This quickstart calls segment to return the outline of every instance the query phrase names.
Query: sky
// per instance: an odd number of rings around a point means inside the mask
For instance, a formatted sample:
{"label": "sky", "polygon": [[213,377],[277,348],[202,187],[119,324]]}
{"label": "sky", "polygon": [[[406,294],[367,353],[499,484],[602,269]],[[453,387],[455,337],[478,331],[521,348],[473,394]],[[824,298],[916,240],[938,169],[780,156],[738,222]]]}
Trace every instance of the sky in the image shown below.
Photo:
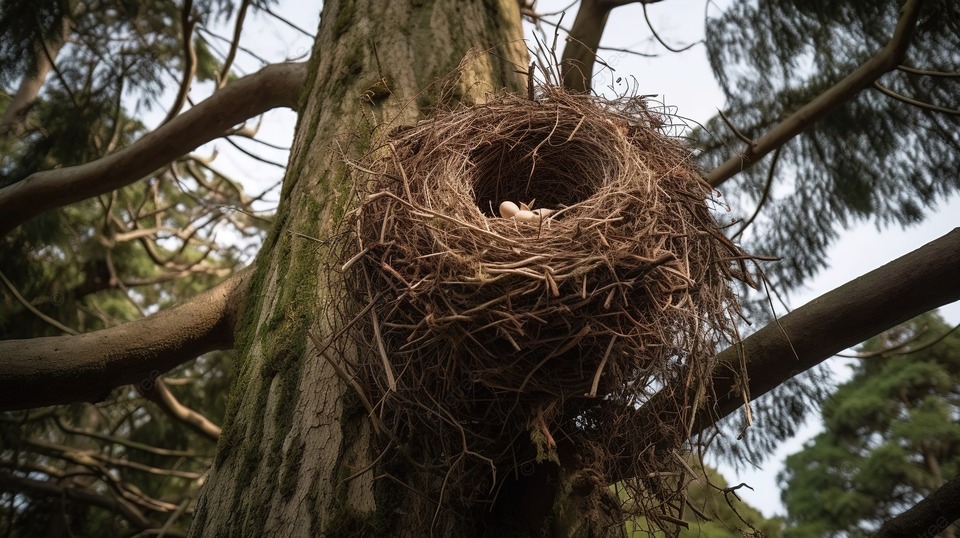
{"label": "sky", "polygon": [[[713,78],[703,45],[699,44],[682,53],[670,53],[653,41],[640,5],[629,5],[612,11],[601,45],[659,54],[657,58],[647,58],[616,51],[604,51],[601,56],[611,69],[600,72],[595,87],[603,87],[620,76],[634,82],[637,93],[654,95],[665,104],[676,108],[675,113],[695,123],[704,123],[724,107],[724,98]],[[810,300],[919,247],[960,225],[960,197],[955,196],[940,204],[921,225],[906,229],[896,228],[877,229],[873,224],[865,223],[846,231],[830,250],[828,267],[792,296],[789,302],[795,308]],[[727,466],[720,466],[729,483],[747,482],[755,491],[739,489],[742,498],[768,516],[784,512],[775,478],[785,456],[798,450],[804,441],[819,431],[819,419],[814,416],[796,438],[783,446],[757,469],[737,472]],[[269,60],[306,59],[313,40],[269,16],[258,14],[244,28],[243,43]],[[670,0],[648,5],[651,22],[659,35],[675,48],[702,40],[704,15],[707,11],[707,0]],[[256,163],[228,149],[227,143],[214,142],[197,152],[208,155],[214,146],[219,150],[218,166],[250,185],[251,190],[274,183],[282,177],[282,169]],[[289,145],[296,116],[290,111],[274,111],[266,116],[259,138]],[[311,33],[316,32],[319,6],[287,1],[274,8],[276,12]],[[849,360],[835,358],[828,361],[837,382],[847,378]],[[559,11],[571,3],[565,0],[541,0],[536,4],[539,12]],[[257,71],[260,63],[242,52],[237,63],[247,73]],[[940,310],[950,323],[960,323],[960,302]],[[192,92],[199,100],[210,91],[199,84]],[[725,2],[710,2],[709,13],[716,14]],[[562,20],[568,28],[575,14],[573,7]],[[283,152],[275,152],[270,156],[281,163],[287,159]],[[240,141],[245,147],[263,152],[264,147]],[[552,39],[553,29],[544,25],[544,30]],[[528,46],[536,47],[531,39]]]}

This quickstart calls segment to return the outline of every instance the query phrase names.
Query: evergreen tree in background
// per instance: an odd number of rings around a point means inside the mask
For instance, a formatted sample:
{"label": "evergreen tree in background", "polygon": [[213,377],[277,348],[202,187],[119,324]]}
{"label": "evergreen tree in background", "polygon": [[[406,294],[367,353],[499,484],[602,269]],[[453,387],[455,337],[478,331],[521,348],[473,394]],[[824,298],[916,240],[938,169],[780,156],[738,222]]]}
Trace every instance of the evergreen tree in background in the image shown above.
{"label": "evergreen tree in background", "polygon": [[[843,231],[866,221],[881,227],[916,224],[935,211],[937,204],[960,189],[960,112],[960,3],[950,0],[924,1],[904,61],[881,67],[880,56],[889,49],[904,2],[864,0],[827,1],[774,0],[759,2],[734,2],[720,14],[707,18],[705,45],[714,74],[728,101],[723,112],[694,133],[709,180],[720,187],[740,221],[729,230],[752,253],[777,257],[781,261],[761,266],[771,288],[780,299],[818,273],[828,264],[827,250]],[[718,439],[726,461],[759,463],[784,440],[792,437],[830,390],[829,372],[820,366],[790,379],[754,403],[754,420],[765,427],[748,429],[741,440],[742,419],[727,423],[731,437]],[[765,295],[747,303],[751,320],[770,319],[769,299]],[[742,168],[746,168],[728,181],[726,177]]]}
{"label": "evergreen tree in background", "polygon": [[707,18],[705,43],[713,71],[728,100],[724,111],[729,123],[717,115],[698,136],[707,170],[744,146],[737,134],[755,140],[815,99],[834,99],[836,104],[819,119],[797,118],[805,130],[758,165],[748,168],[722,189],[745,220],[759,204],[761,213],[744,235],[748,252],[781,257],[783,261],[764,268],[776,285],[792,289],[820,271],[827,261],[826,250],[844,229],[867,220],[881,225],[918,223],[946,196],[960,189],[960,109],[960,79],[957,75],[960,46],[960,3],[950,0],[924,1],[905,61],[872,81],[838,88],[834,87],[889,45],[903,2],[866,0],[777,0],[760,2],[734,2],[717,17]]}
{"label": "evergreen tree in background", "polygon": [[[861,347],[863,358],[855,364],[852,379],[841,385],[824,403],[822,412],[825,431],[806,444],[803,450],[786,458],[786,469],[781,477],[783,485],[782,499],[788,511],[788,537],[871,536],[882,523],[910,507],[960,473],[960,377],[960,332],[947,326],[936,313],[928,313],[870,340]],[[943,526],[929,534],[952,538],[957,536],[957,525]]]}

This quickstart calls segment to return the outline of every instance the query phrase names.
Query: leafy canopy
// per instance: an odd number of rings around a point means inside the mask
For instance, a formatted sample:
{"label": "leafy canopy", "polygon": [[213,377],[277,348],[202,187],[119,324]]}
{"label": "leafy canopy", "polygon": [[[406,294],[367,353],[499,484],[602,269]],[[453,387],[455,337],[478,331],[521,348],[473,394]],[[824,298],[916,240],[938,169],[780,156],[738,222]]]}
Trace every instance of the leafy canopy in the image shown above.
{"label": "leafy canopy", "polygon": [[[722,188],[746,216],[765,198],[763,212],[745,238],[748,252],[785,258],[767,270],[777,284],[793,288],[825,267],[827,250],[842,229],[867,219],[881,225],[918,223],[940,199],[960,189],[960,136],[960,116],[908,104],[871,87],[840,106],[783,147],[779,160],[772,157],[742,173]],[[901,2],[868,0],[774,0],[734,3],[718,17],[708,19],[706,44],[711,66],[727,99],[727,118],[745,136],[755,139],[856,69],[885,46],[894,32]],[[960,4],[952,0],[930,0],[923,3],[920,18],[906,54],[906,66],[933,72],[948,73],[960,70]],[[960,77],[896,70],[881,77],[878,84],[905,97],[939,107],[954,108],[960,101]],[[705,148],[703,159],[707,169],[739,151],[743,144],[719,116],[715,118],[697,136]]]}

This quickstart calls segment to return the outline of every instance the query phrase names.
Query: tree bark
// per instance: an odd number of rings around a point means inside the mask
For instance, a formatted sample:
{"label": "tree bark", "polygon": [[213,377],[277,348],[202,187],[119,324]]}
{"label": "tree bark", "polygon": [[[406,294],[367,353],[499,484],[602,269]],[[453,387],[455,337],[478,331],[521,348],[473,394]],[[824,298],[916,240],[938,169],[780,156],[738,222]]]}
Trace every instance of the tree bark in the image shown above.
{"label": "tree bark", "polygon": [[239,272],[220,285],[178,306],[164,310],[143,319],[98,331],[76,335],[0,341],[0,410],[22,409],[81,401],[100,401],[115,387],[133,383],[147,390],[163,372],[209,351],[233,348],[235,313],[250,281],[249,269]]}
{"label": "tree bark", "polygon": [[897,538],[911,536],[916,536],[922,538],[933,538],[941,533],[955,534],[954,529],[950,526],[960,518],[960,475],[942,486],[936,491],[911,508],[883,524],[873,538]]}
{"label": "tree bark", "polygon": [[[516,0],[474,0],[458,2],[383,2],[379,0],[326,1],[307,76],[296,134],[275,225],[258,257],[257,268],[238,331],[239,366],[213,468],[197,508],[191,532],[192,536],[261,536],[431,535],[431,529],[451,528],[442,521],[433,522],[437,490],[413,493],[397,482],[412,482],[415,472],[388,456],[373,463],[382,450],[365,411],[328,362],[308,342],[308,330],[323,341],[350,319],[342,317],[340,265],[330,244],[344,215],[357,201],[355,180],[342,158],[363,156],[375,136],[399,126],[411,124],[435,106],[484,101],[491,92],[524,90],[526,57]],[[434,83],[453,74],[465,59],[465,66],[453,84]],[[473,533],[469,515],[456,534]]]}
{"label": "tree bark", "polygon": [[602,0],[583,0],[580,5],[564,49],[561,64],[561,74],[563,86],[568,89],[575,92],[590,92],[591,85],[598,47],[611,9]]}

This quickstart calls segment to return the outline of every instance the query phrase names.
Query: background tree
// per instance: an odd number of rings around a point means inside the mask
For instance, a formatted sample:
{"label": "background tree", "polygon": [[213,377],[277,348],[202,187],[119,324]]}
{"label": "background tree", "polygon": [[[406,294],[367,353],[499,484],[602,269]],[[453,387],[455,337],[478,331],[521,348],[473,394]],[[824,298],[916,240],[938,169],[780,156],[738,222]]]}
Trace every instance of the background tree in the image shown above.
{"label": "background tree", "polygon": [[[150,173],[144,181],[41,215],[0,239],[0,334],[7,338],[83,333],[123,325],[215,285],[250,261],[269,221],[255,204],[266,194],[248,195],[239,183],[221,173],[210,157],[186,155]],[[167,373],[163,381],[156,370],[135,387],[101,388],[97,406],[73,405],[30,413],[5,414],[1,419],[3,505],[0,526],[19,536],[126,535],[130,530],[164,526],[170,535],[182,534],[218,435],[232,369],[232,352],[214,352]],[[226,56],[217,59],[198,32],[228,16],[236,7],[228,3],[211,3],[37,2],[9,2],[0,6],[2,84],[16,89],[5,107],[0,133],[0,187],[14,184],[37,171],[93,161],[127,146],[147,133],[142,121],[134,116],[159,107],[171,80],[180,85],[170,116],[187,102],[187,90],[194,81],[226,82],[231,76]],[[216,241],[216,235],[228,234],[232,241]]]}
{"label": "background tree", "polygon": [[[958,475],[957,462],[960,449],[960,429],[955,418],[960,411],[957,388],[960,383],[960,335],[934,313],[928,313],[869,340],[863,346],[851,380],[841,385],[824,403],[822,412],[825,430],[797,453],[788,457],[783,479],[785,486],[782,496],[788,510],[789,536],[870,536],[886,521],[908,508]],[[956,525],[949,525],[946,517],[932,535],[956,536]]]}
{"label": "background tree", "polygon": [[[762,267],[779,301],[829,264],[826,252],[842,230],[868,220],[880,227],[915,224],[934,212],[938,203],[960,187],[952,171],[960,165],[960,138],[955,134],[960,113],[953,105],[960,101],[960,81],[957,77],[960,13],[955,2],[924,1],[913,30],[896,27],[897,15],[912,4],[900,2],[802,2],[780,0],[758,4],[739,2],[707,20],[705,46],[715,75],[728,100],[724,111],[694,133],[712,184],[720,186],[742,223],[731,227],[731,236],[740,239],[748,252],[780,257],[782,261]],[[722,444],[728,461],[759,460],[784,440],[792,437],[827,391],[829,371],[817,367],[782,384],[775,393],[754,403],[755,418],[768,426],[749,431],[743,440]],[[753,320],[768,317],[767,297],[761,297],[750,309]]]}
{"label": "background tree", "polygon": [[[79,157],[44,156],[31,167],[14,172],[32,151],[18,140],[4,142],[16,158],[3,164],[10,183],[0,191],[0,233],[4,233],[4,260],[47,253],[68,271],[85,265],[58,252],[55,235],[33,235],[29,228],[58,213],[44,211],[72,204],[64,214],[102,197],[103,213],[78,215],[86,222],[69,251],[106,226],[101,242],[113,246],[117,234],[143,247],[143,253],[123,253],[131,262],[142,256],[164,269],[164,276],[206,274],[209,281],[190,279],[198,288],[213,285],[219,267],[235,269],[241,256],[218,255],[171,231],[185,227],[184,214],[217,214],[205,202],[227,194],[243,204],[253,200],[230,181],[186,155],[207,140],[243,133],[236,125],[270,108],[299,106],[300,120],[277,215],[253,266],[178,307],[119,325],[106,321],[88,335],[44,339],[37,330],[0,343],[0,404],[7,409],[103,398],[113,388],[135,382],[171,413],[209,435],[217,430],[167,398],[155,376],[204,352],[237,347],[239,358],[214,462],[193,516],[193,534],[403,532],[418,534],[438,528],[540,530],[551,513],[560,521],[583,521],[578,491],[564,490],[537,473],[513,481],[492,510],[470,511],[436,524],[433,500],[444,482],[404,465],[402,450],[388,454],[331,363],[318,359],[307,332],[330,336],[345,322],[332,305],[342,284],[329,242],[341,217],[354,206],[353,181],[343,159],[363,156],[377,128],[412,124],[441,104],[481,102],[488,91],[526,92],[527,57],[521,42],[519,7],[513,1],[415,4],[354,1],[325,3],[311,63],[278,65],[228,84],[232,52],[223,56],[213,96],[177,116],[201,60],[191,30],[208,10],[227,6],[180,4],[148,29],[134,24],[129,37],[140,44],[141,34],[172,37],[180,74],[178,96],[163,126],[122,148],[123,138],[89,135]],[[755,398],[841,350],[919,313],[959,298],[960,239],[955,232],[798,310],[718,355],[714,397],[705,402],[695,434],[743,406],[743,387]],[[49,506],[24,503],[24,492],[51,494],[108,511],[64,517],[73,526],[108,519],[103,528],[151,530],[191,510],[190,498],[203,478],[190,466],[175,504],[157,499],[164,491],[116,483],[118,462],[106,456],[132,457],[134,444],[121,438],[150,423],[128,385],[117,392],[132,401],[126,412],[102,421],[85,406],[77,417],[85,437],[107,442],[86,453],[61,448],[79,440],[50,436],[68,410],[56,409],[6,415],[3,486],[6,520],[22,524]],[[907,1],[900,10],[865,11],[882,39],[842,33],[863,13],[838,9],[820,10],[842,21],[832,27],[857,54],[817,57],[833,69],[801,108],[782,108],[756,130],[771,129],[726,161],[751,165],[842,105],[854,106],[863,90],[908,58],[919,62],[911,69],[956,69],[956,56],[931,55],[950,35],[956,20],[950,3]],[[80,14],[60,5],[53,15],[27,10],[14,21],[41,22],[19,42],[20,80],[42,80],[39,50]],[[594,52],[609,12],[625,2],[590,0],[580,6],[570,39]],[[629,418],[640,424],[656,424],[655,415],[681,413],[688,398],[683,386],[667,386]],[[33,297],[44,297],[28,266],[10,280],[5,308],[39,317]],[[569,88],[585,90],[594,61],[571,46],[561,62]],[[908,141],[932,137],[946,150],[955,151],[954,132],[938,122],[916,123]],[[66,98],[95,81],[96,61],[72,75],[56,77]],[[468,76],[449,94],[432,82],[456,70],[468,55],[474,60]],[[189,206],[163,178],[186,176],[197,192]],[[511,513],[510,498],[540,497],[547,510]],[[921,116],[950,113],[940,105],[917,112],[899,103],[883,113]],[[707,176],[715,186],[736,175],[741,167],[722,164]],[[151,230],[176,236],[180,243],[139,241],[152,217]],[[31,126],[19,104],[5,123],[9,132]],[[830,205],[844,199],[836,189],[809,190]],[[102,10],[124,24],[138,17],[118,8]],[[133,194],[109,194],[148,175],[148,189],[133,184]],[[118,225],[109,212],[130,205],[125,226]],[[143,458],[197,456],[194,451],[151,453]],[[160,288],[143,311],[175,295]],[[943,160],[915,161],[929,177]],[[788,85],[798,82],[793,71],[774,71]],[[842,60],[872,55],[862,64],[841,65]],[[77,470],[98,483],[72,481]],[[749,381],[730,374],[748,367]],[[106,279],[123,293],[123,278]],[[127,132],[107,121],[107,133]],[[601,479],[613,483],[624,477],[614,473]],[[889,175],[912,174],[902,166]],[[821,159],[831,169],[844,163]],[[562,532],[589,532],[573,525]],[[128,303],[142,296],[126,292]],[[179,466],[167,463],[164,476]],[[907,143],[908,156],[920,151]],[[72,313],[50,311],[69,320]]]}

